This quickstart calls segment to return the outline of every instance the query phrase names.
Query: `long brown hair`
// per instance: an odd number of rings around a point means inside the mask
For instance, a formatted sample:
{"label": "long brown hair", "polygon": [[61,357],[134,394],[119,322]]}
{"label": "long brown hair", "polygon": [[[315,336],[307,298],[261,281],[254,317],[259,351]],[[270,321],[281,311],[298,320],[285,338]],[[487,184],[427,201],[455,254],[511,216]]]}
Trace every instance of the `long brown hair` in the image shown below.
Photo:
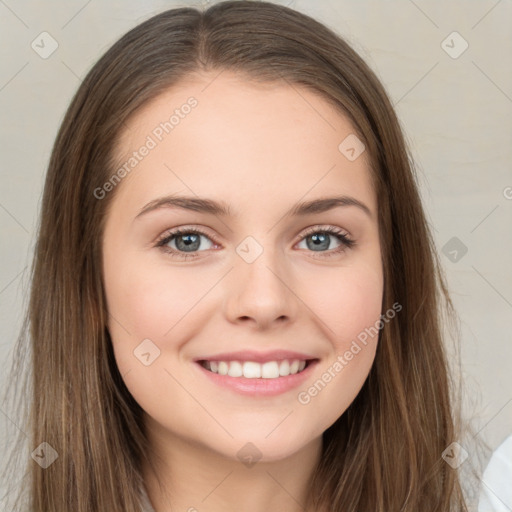
{"label": "long brown hair", "polygon": [[365,384],[346,412],[324,433],[322,457],[310,485],[308,507],[339,512],[402,512],[466,510],[457,471],[448,466],[440,455],[457,437],[446,356],[441,333],[442,312],[450,307],[404,139],[390,100],[373,72],[344,40],[316,20],[289,8],[262,1],[221,2],[203,12],[192,8],[171,9],[151,18],[126,34],[106,52],[86,76],[68,109],[55,142],[44,189],[40,225],[31,278],[31,292],[26,324],[27,336],[20,336],[20,348],[28,337],[32,371],[27,374],[28,435],[32,449],[45,442],[55,449],[59,458],[45,470],[29,459],[26,504],[31,512],[103,512],[107,510],[140,511],[141,468],[150,451],[142,422],[142,411],[126,388],[116,366],[106,325],[108,319],[101,272],[103,225],[114,190],[99,201],[93,192],[107,182],[115,171],[112,151],[128,119],[147,102],[194,72],[231,70],[253,81],[296,84],[318,93],[349,118],[368,151],[377,198],[385,284],[382,311],[388,311],[397,301],[404,309],[381,329],[375,361]]}

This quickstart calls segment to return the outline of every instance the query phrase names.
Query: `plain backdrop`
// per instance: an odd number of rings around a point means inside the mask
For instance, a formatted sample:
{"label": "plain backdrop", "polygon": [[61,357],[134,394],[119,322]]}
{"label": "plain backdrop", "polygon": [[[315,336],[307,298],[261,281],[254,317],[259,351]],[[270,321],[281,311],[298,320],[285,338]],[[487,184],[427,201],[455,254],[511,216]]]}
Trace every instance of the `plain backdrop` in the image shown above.
{"label": "plain backdrop", "polygon": [[[465,415],[474,421],[475,435],[494,449],[512,432],[512,356],[510,326],[512,318],[512,64],[512,2],[508,0],[455,1],[399,0],[290,0],[278,2],[313,16],[347,39],[377,73],[393,100],[418,168],[422,195],[461,324],[461,370],[465,385]],[[0,279],[0,383],[6,385],[4,370],[8,369],[26,301],[29,268],[35,240],[42,189],[51,148],[65,110],[85,74],[110,45],[131,28],[160,11],[179,6],[208,6],[208,2],[179,2],[167,0],[50,0],[43,2],[24,0],[0,0],[0,109],[1,113],[0,204],[1,254]],[[34,48],[46,31],[59,46],[45,59]],[[5,410],[0,410],[0,438],[5,449],[12,440],[4,433],[13,426]]]}

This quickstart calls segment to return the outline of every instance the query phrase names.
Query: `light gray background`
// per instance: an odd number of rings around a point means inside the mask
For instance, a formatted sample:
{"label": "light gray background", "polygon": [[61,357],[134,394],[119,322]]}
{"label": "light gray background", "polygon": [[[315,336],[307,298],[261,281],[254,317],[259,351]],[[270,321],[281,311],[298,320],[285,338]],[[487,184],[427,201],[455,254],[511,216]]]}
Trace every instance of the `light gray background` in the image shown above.
{"label": "light gray background", "polygon": [[[512,430],[512,357],[510,327],[512,316],[512,67],[512,2],[508,0],[457,1],[395,0],[291,0],[278,2],[312,15],[346,38],[376,71],[393,99],[419,169],[423,197],[461,323],[462,374],[465,379],[465,413],[472,419],[478,436],[495,449]],[[35,240],[39,206],[47,163],[59,123],[82,78],[103,52],[124,33],[147,18],[166,9],[179,6],[207,6],[207,2],[144,1],[54,0],[45,2],[0,0],[0,41],[1,179],[0,204],[1,251],[0,284],[0,349],[2,373],[8,367],[26,299],[28,269]],[[42,59],[30,46],[44,30],[50,33],[60,46],[48,59]],[[444,246],[454,236],[467,247],[467,253],[455,262]],[[444,51],[458,52],[464,40],[446,37],[456,30],[470,46],[456,59]],[[10,420],[0,413],[0,437]],[[3,439],[2,446],[9,446],[10,439]]]}

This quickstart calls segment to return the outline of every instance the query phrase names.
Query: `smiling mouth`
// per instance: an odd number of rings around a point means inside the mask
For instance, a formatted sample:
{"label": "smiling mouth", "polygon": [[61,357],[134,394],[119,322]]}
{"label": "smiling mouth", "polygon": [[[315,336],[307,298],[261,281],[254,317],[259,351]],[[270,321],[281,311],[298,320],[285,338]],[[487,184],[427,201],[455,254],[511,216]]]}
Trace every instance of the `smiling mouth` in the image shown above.
{"label": "smiling mouth", "polygon": [[306,369],[314,360],[285,359],[281,360],[277,360],[260,363],[252,361],[213,361],[206,360],[198,361],[201,366],[212,373],[235,378],[243,377],[249,379],[276,379],[300,373]]}

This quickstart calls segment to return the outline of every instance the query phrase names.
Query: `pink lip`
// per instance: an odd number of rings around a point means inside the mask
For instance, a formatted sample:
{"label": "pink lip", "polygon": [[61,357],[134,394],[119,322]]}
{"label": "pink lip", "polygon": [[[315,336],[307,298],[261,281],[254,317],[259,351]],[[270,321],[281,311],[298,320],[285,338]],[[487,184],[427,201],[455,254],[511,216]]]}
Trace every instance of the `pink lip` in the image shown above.
{"label": "pink lip", "polygon": [[[229,389],[239,394],[255,397],[261,396],[264,397],[275,396],[289,391],[303,384],[305,380],[309,378],[318,359],[310,362],[302,372],[283,377],[272,379],[257,378],[251,379],[243,377],[232,377],[225,375],[220,375],[205,369],[197,360],[194,366],[215,384]],[[242,360],[247,361],[252,360],[243,358]],[[277,359],[274,354],[274,360]],[[227,359],[219,359],[225,361]]]}
{"label": "pink lip", "polygon": [[270,361],[277,361],[286,359],[291,360],[295,360],[303,361],[317,359],[315,356],[284,350],[276,350],[265,352],[260,352],[247,350],[243,351],[217,354],[210,356],[199,357],[194,359],[195,362],[202,361],[249,361],[263,363]]}

